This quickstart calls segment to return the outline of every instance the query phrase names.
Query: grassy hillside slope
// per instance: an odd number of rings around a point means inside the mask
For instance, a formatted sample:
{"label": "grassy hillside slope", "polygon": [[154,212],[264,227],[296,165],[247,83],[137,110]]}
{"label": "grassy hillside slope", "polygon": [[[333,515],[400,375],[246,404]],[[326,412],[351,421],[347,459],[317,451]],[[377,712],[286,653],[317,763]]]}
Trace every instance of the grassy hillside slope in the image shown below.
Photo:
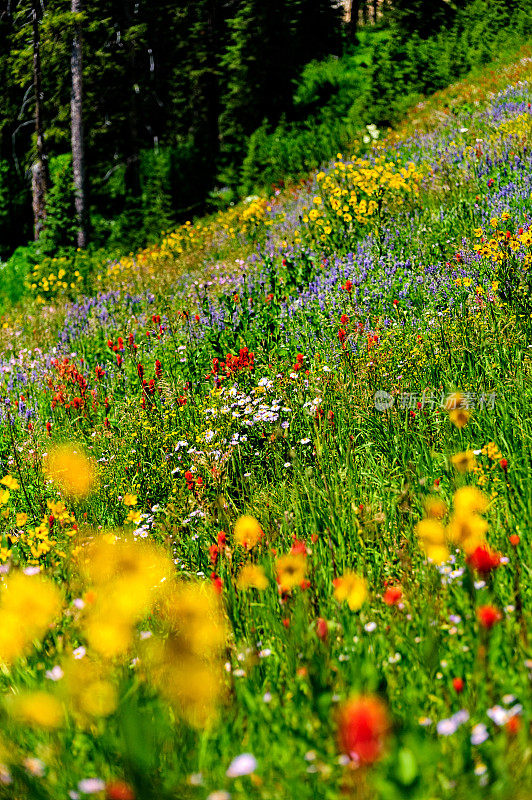
{"label": "grassy hillside slope", "polygon": [[0,797],[211,798],[391,798],[527,798],[532,775],[529,743],[532,486],[532,284],[532,57],[525,47],[512,64],[493,66],[415,106],[398,129],[357,145],[304,181],[269,198],[254,197],[222,214],[182,226],[142,252],[101,264],[93,284],[86,258],[37,264],[29,282],[34,299],[4,317],[0,339],[2,503],[0,654],[3,662]]}

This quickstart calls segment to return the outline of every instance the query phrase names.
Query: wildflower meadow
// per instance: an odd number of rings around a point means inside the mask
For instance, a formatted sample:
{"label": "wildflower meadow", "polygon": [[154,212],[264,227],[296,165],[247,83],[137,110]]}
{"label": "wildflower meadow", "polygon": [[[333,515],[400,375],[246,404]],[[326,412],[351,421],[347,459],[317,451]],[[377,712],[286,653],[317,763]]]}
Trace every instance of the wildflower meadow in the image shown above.
{"label": "wildflower meadow", "polygon": [[370,124],[351,147],[310,176],[163,233],[155,244],[93,267],[83,250],[71,258],[46,256],[26,275],[27,298],[2,316],[0,332],[0,576],[0,797],[45,800],[289,800],[373,800],[526,800],[532,796],[531,714],[532,472],[532,55],[524,46],[512,62],[489,67],[415,105],[393,131]]}

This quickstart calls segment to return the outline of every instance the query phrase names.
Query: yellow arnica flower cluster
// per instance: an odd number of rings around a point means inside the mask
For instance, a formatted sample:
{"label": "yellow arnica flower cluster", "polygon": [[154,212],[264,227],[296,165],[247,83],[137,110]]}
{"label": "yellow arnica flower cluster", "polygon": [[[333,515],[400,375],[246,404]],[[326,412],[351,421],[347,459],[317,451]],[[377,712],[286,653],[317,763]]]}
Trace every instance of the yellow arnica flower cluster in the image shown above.
{"label": "yellow arnica flower cluster", "polygon": [[417,538],[420,546],[429,558],[436,563],[442,563],[448,560],[450,554],[449,545],[459,546],[467,555],[473,552],[476,548],[485,544],[485,537],[488,527],[488,523],[482,515],[486,510],[488,505],[488,500],[482,492],[473,486],[466,486],[458,489],[455,493],[453,499],[453,512],[446,526],[442,522],[447,513],[447,506],[439,497],[429,498],[425,507],[426,517],[417,524],[416,529]]}
{"label": "yellow arnica flower cluster", "polygon": [[496,264],[503,264],[512,254],[519,253],[520,266],[525,269],[532,263],[532,230],[527,230],[520,228],[514,233],[499,227],[500,222],[505,223],[511,216],[506,212],[499,218],[493,217],[490,222],[493,231],[489,234],[481,228],[474,229],[475,236],[482,241],[473,248],[476,253]]}
{"label": "yellow arnica flower cluster", "polygon": [[48,259],[44,264],[36,264],[28,277],[26,285],[37,297],[38,302],[44,303],[46,298],[51,299],[62,295],[69,290],[79,289],[84,279],[79,270],[71,271],[71,261],[65,256]]}
{"label": "yellow arnica flower cluster", "polygon": [[156,278],[159,267],[189,252],[206,250],[224,237],[249,236],[253,238],[274,222],[267,213],[272,210],[266,197],[251,196],[244,201],[212,216],[193,223],[188,221],[172,232],[163,233],[160,242],[135,254],[131,253],[117,261],[107,263],[98,277],[100,281],[110,278],[127,282],[133,277],[143,274]]}
{"label": "yellow arnica flower cluster", "polygon": [[397,206],[402,204],[406,196],[418,194],[422,173],[412,162],[405,167],[400,166],[379,156],[373,162],[359,158],[350,162],[345,162],[340,158],[334,164],[334,168],[329,173],[321,172],[316,176],[320,191],[313,199],[311,208],[304,206],[302,220],[302,237],[314,241],[328,242],[332,245],[335,234],[356,233],[362,228],[372,224],[377,224],[385,204]]}
{"label": "yellow arnica flower cluster", "polygon": [[522,139],[532,135],[532,119],[531,115],[527,113],[524,113],[504,122],[497,126],[496,131],[492,138],[494,141],[499,142],[503,137],[516,136]]}

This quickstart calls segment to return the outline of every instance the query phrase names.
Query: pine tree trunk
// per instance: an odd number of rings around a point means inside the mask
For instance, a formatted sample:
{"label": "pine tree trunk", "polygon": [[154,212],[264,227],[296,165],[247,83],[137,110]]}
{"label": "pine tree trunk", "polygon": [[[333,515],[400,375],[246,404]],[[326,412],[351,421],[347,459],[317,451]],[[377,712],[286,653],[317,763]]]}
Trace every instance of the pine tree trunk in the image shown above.
{"label": "pine tree trunk", "polygon": [[[131,198],[138,201],[141,195],[140,166],[139,121],[139,112],[137,94],[139,90],[136,81],[137,74],[136,55],[136,42],[128,36],[127,80],[129,95],[129,113],[128,140],[125,144],[126,165],[125,180],[126,191],[130,194]],[[135,23],[134,12],[135,3],[131,0],[124,0],[123,6],[125,23],[129,32]]]}
{"label": "pine tree trunk", "polygon": [[375,25],[377,23],[378,15],[378,8],[379,4],[378,0],[373,0],[373,21]]}
{"label": "pine tree trunk", "polygon": [[[87,206],[85,172],[84,155],[84,144],[82,110],[82,37],[80,24],[76,21],[74,25],[74,35],[72,40],[71,63],[72,90],[71,97],[71,138],[72,162],[75,196],[75,204],[78,226],[77,241],[78,247],[83,248],[87,246]],[[71,8],[72,14],[80,14],[82,10],[82,0],[72,0]]]}
{"label": "pine tree trunk", "polygon": [[43,229],[46,217],[46,200],[49,188],[49,175],[43,128],[43,104],[40,50],[40,36],[38,15],[39,7],[38,0],[32,0],[33,52],[33,85],[35,97],[35,125],[37,158],[32,167],[32,193],[34,224],[34,237],[37,241]]}
{"label": "pine tree trunk", "polygon": [[361,0],[351,0],[348,25],[349,25],[350,40],[357,45],[358,39],[357,34],[359,19],[360,12]]}
{"label": "pine tree trunk", "polygon": [[214,164],[218,156],[219,146],[219,89],[217,75],[216,53],[218,49],[216,41],[216,0],[209,0],[207,7],[208,50],[207,54],[208,60],[207,64],[208,68],[207,79],[205,90],[206,108],[207,140],[209,151],[209,158]]}

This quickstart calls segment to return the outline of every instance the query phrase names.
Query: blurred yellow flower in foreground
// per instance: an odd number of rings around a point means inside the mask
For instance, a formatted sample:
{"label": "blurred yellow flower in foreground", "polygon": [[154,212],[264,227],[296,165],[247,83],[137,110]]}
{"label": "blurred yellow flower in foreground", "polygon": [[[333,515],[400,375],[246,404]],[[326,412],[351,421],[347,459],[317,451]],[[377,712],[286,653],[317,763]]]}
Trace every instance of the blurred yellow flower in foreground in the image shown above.
{"label": "blurred yellow flower in foreground", "polygon": [[59,589],[51,582],[38,576],[28,576],[22,573],[16,573],[7,578],[0,602],[0,660],[9,665],[29,648],[34,640],[42,638],[50,625],[59,614],[61,607],[61,595]]}
{"label": "blurred yellow flower in foreground", "polygon": [[455,512],[467,514],[474,513],[482,513],[486,511],[488,504],[488,499],[479,489],[473,486],[466,486],[458,489],[453,496],[453,504]]}
{"label": "blurred yellow flower in foreground", "polygon": [[262,537],[263,536],[263,532],[259,523],[254,517],[245,515],[239,518],[235,524],[234,533],[235,542],[249,550],[256,546]]}
{"label": "blurred yellow flower in foreground", "polygon": [[276,563],[276,569],[277,579],[280,587],[283,592],[289,591],[299,585],[304,581],[306,573],[306,558],[304,554],[300,553],[290,553],[279,558]]}
{"label": "blurred yellow flower in foreground", "polygon": [[352,611],[356,611],[360,609],[367,597],[367,584],[366,580],[355,573],[349,571],[333,581],[334,589],[334,596],[337,601],[341,603],[346,601],[349,607]]}
{"label": "blurred yellow flower in foreground", "polygon": [[52,449],[47,458],[45,467],[48,476],[56,483],[66,495],[78,499],[87,498],[94,486],[96,478],[96,470],[93,460],[87,457],[81,450],[70,444],[62,444]]}
{"label": "blurred yellow flower in foreground", "polygon": [[488,525],[487,521],[481,516],[475,513],[464,513],[456,512],[451,519],[448,526],[447,532],[449,540],[463,549],[466,554],[470,554],[478,547],[484,544]]}
{"label": "blurred yellow flower in foreground", "polygon": [[463,395],[459,392],[453,392],[447,396],[444,405],[445,410],[450,411],[460,408],[464,407],[465,399]]}
{"label": "blurred yellow flower in foreground", "polygon": [[457,408],[449,412],[449,419],[456,427],[460,429],[466,426],[470,418],[470,413],[467,409],[463,408]]}
{"label": "blurred yellow flower in foreground", "polygon": [[54,729],[60,727],[64,719],[64,714],[62,706],[59,700],[49,693],[42,691],[30,692],[14,697],[8,705],[8,709],[13,719],[19,723],[32,725],[47,729]]}
{"label": "blurred yellow flower in foreground", "polygon": [[260,566],[249,564],[243,567],[238,575],[237,584],[238,589],[243,590],[250,588],[255,588],[259,590],[263,590],[267,588],[269,582],[263,568]]}
{"label": "blurred yellow flower in foreground", "polygon": [[448,559],[450,554],[448,549],[445,529],[442,523],[438,519],[432,518],[422,519],[417,525],[416,530],[419,544],[429,558],[436,563],[443,563]]}
{"label": "blurred yellow flower in foreground", "polygon": [[453,455],[451,459],[452,464],[456,468],[458,472],[463,473],[470,471],[476,466],[476,460],[472,450],[468,450],[463,452]]}
{"label": "blurred yellow flower in foreground", "polygon": [[427,518],[420,521],[416,527],[416,532],[420,546],[431,560],[437,563],[441,563],[447,560],[450,554],[449,543],[460,547],[467,555],[485,543],[485,537],[488,527],[488,523],[481,513],[487,509],[488,501],[485,495],[474,486],[466,486],[457,490],[453,497],[453,513],[446,528],[435,514],[430,514],[431,509],[428,500],[426,506]]}
{"label": "blurred yellow flower in foreground", "polygon": [[64,680],[60,683],[68,709],[81,725],[88,726],[96,718],[106,717],[113,713],[117,706],[118,700],[117,687],[109,680],[106,668],[102,665],[91,660],[88,656],[81,659],[69,658],[64,665]]}
{"label": "blurred yellow flower in foreground", "polygon": [[445,502],[440,498],[436,496],[432,496],[427,498],[425,502],[425,512],[428,517],[438,519],[442,519],[448,511],[447,506]]}
{"label": "blurred yellow flower in foreground", "polygon": [[10,475],[6,475],[0,480],[0,484],[5,486],[12,491],[17,491],[20,487],[19,482]]}
{"label": "blurred yellow flower in foreground", "polygon": [[89,645],[104,658],[111,658],[126,652],[132,646],[134,626],[153,606],[162,595],[166,579],[171,575],[172,563],[164,552],[146,543],[103,535],[91,542],[82,550],[80,564],[82,575],[91,586],[93,601],[87,609],[84,628]]}
{"label": "blurred yellow flower in foreground", "polygon": [[204,727],[214,720],[219,702],[224,692],[223,651],[226,645],[228,630],[220,599],[209,583],[191,583],[177,582],[170,586],[160,609],[160,617],[165,630],[165,638],[153,637],[143,643],[144,648],[142,661],[147,671],[147,676],[172,705],[180,716],[196,727]]}

